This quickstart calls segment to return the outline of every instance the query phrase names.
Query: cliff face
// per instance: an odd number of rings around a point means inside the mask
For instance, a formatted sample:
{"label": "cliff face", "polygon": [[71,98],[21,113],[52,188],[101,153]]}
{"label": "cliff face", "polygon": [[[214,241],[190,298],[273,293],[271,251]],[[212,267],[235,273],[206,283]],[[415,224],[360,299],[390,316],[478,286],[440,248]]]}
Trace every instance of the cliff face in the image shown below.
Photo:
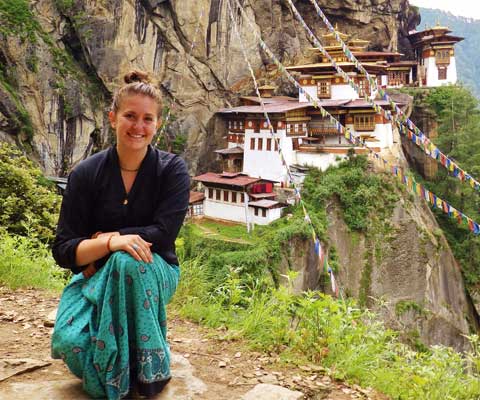
{"label": "cliff face", "polygon": [[[249,93],[252,86],[233,26],[238,28],[244,41],[250,61],[260,76],[267,77],[265,66],[271,62],[261,51],[251,28],[240,16],[240,11],[234,6],[235,24],[230,23],[227,0],[132,0],[41,0],[31,3],[31,11],[39,26],[27,28],[34,34],[26,39],[15,35],[5,35],[0,43],[0,138],[16,140],[30,146],[32,151],[48,174],[63,175],[75,164],[96,149],[105,147],[111,140],[106,115],[113,91],[120,84],[124,73],[134,68],[148,71],[157,79],[173,115],[167,131],[171,141],[180,135],[185,143],[184,153],[192,173],[205,168],[214,161],[212,150],[220,144],[223,132],[215,128],[214,115],[219,108],[237,100],[232,90]],[[323,0],[318,2],[338,29],[372,41],[372,48],[394,50],[399,46],[405,52],[405,32],[416,23],[416,14],[409,9],[407,0],[373,0],[351,1]],[[311,47],[284,0],[268,0],[252,1],[240,0],[255,28],[284,63],[289,64],[304,59],[303,49]],[[295,2],[307,22],[318,34],[322,33],[323,24],[308,1]],[[288,88],[278,74],[270,72],[269,76],[282,88]]]}
{"label": "cliff face", "polygon": [[468,349],[468,342],[464,336],[480,330],[479,317],[465,288],[461,271],[432,213],[423,201],[417,198],[402,196],[395,206],[392,217],[378,233],[365,236],[351,233],[343,221],[338,207],[334,205],[328,210],[330,243],[336,248],[340,265],[338,277],[347,294],[359,298],[363,303],[379,312],[389,326],[399,331],[405,340],[415,344],[421,343],[426,345],[443,344],[462,350]]}

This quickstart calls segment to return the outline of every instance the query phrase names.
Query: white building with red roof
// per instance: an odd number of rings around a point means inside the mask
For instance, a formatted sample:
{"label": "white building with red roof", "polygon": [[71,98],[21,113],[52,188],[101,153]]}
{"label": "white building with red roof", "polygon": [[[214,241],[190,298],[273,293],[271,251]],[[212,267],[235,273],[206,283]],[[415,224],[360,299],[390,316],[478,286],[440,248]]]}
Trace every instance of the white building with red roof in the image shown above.
{"label": "white building with red roof", "polygon": [[281,211],[286,205],[275,200],[275,194],[273,191],[273,182],[263,179],[251,177],[243,173],[217,173],[210,172],[194,177],[193,180],[202,184],[205,188],[205,198],[203,206],[204,216],[216,219],[232,221],[241,223],[252,224],[265,225],[281,217]]}

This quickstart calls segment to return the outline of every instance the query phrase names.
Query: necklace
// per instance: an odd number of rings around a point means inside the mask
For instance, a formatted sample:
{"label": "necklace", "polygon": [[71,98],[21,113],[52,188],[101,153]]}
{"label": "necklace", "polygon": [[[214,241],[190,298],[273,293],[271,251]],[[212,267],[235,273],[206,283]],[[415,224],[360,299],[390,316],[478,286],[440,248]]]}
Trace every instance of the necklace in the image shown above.
{"label": "necklace", "polygon": [[135,169],[130,169],[124,168],[120,166],[120,168],[122,171],[131,172],[135,172],[139,171],[139,168]]}

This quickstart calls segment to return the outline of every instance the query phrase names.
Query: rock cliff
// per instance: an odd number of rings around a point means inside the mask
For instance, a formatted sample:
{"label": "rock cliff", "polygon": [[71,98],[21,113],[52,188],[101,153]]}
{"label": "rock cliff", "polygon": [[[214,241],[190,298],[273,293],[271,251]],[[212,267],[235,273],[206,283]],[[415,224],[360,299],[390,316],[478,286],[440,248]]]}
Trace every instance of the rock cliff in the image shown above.
{"label": "rock cliff", "polygon": [[339,260],[338,278],[348,295],[359,298],[360,302],[376,310],[381,314],[388,325],[400,332],[403,339],[417,346],[439,344],[443,344],[461,350],[470,348],[465,336],[480,331],[480,319],[471,299],[466,290],[460,268],[454,257],[448,244],[431,211],[423,200],[403,193],[394,208],[392,218],[388,221],[381,221],[382,226],[375,232],[370,232],[365,235],[351,232],[343,220],[339,207],[333,202],[331,207],[327,210],[329,217],[328,237],[331,245],[335,247]]}
{"label": "rock cliff", "polygon": [[[9,16],[9,10],[0,9],[0,19],[5,22],[20,21],[20,25],[0,30],[0,138],[21,142],[38,160],[48,175],[65,175],[72,166],[96,149],[105,147],[112,139],[106,115],[113,91],[121,82],[123,74],[133,68],[145,69],[156,77],[172,116],[167,129],[169,140],[179,137],[192,173],[204,169],[214,161],[212,149],[222,142],[223,131],[216,128],[213,116],[219,108],[236,101],[235,92],[250,93],[252,86],[233,26],[237,26],[244,41],[250,61],[260,77],[267,77],[266,68],[270,61],[260,49],[251,27],[243,19],[233,0],[235,23],[230,22],[227,0],[39,0],[30,2],[30,8]],[[373,49],[410,51],[404,34],[418,22],[418,15],[408,7],[408,0],[368,0],[354,1],[322,0],[318,3],[340,30],[371,40]],[[297,23],[284,0],[266,0],[254,1],[240,0],[253,25],[284,63],[289,64],[305,58],[304,49],[310,46],[301,27]],[[320,34],[324,27],[309,1],[302,0],[295,2],[308,24]],[[269,72],[281,88],[291,90],[277,74]],[[18,15],[25,15],[36,23],[22,21]],[[13,0],[20,5],[28,0]]]}

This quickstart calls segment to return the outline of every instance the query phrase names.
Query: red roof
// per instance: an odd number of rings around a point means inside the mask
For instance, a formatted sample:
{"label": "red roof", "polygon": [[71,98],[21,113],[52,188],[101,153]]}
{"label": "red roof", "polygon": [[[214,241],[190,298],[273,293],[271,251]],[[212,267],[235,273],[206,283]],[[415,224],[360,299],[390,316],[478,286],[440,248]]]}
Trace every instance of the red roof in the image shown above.
{"label": "red roof", "polygon": [[193,180],[205,183],[217,184],[228,185],[232,186],[245,187],[253,183],[261,181],[263,179],[251,177],[245,174],[239,173],[224,173],[220,174],[211,172],[207,172],[207,173],[194,177]]}
{"label": "red roof", "polygon": [[272,208],[283,207],[286,205],[284,204],[274,200],[263,199],[257,201],[249,202],[248,205],[249,207],[252,206],[269,209]]}
{"label": "red roof", "polygon": [[[348,108],[357,108],[368,107],[372,107],[370,103],[365,100],[361,99],[356,99],[358,100],[353,100],[344,105],[343,107]],[[384,100],[375,100],[375,104],[381,106],[389,106],[390,104],[388,101]],[[405,105],[405,103],[398,101],[395,103],[398,105]]]}
{"label": "red roof", "polygon": [[220,154],[228,155],[229,154],[242,154],[244,153],[244,149],[242,147],[238,146],[235,147],[216,150],[213,152]]}
{"label": "red roof", "polygon": [[352,53],[353,55],[362,57],[363,56],[400,56],[403,54],[396,52],[390,52],[370,51],[353,51]]}
{"label": "red roof", "polygon": [[311,103],[300,103],[296,101],[285,101],[281,102],[268,103],[264,103],[265,107],[264,108],[260,105],[250,106],[241,106],[237,107],[220,109],[218,112],[223,114],[242,113],[263,113],[264,111],[268,113],[284,113],[292,110],[305,108],[311,105]]}
{"label": "red roof", "polygon": [[389,63],[388,67],[401,66],[412,66],[417,65],[417,62],[415,61],[409,61],[405,60],[403,61],[398,61],[390,63]]}
{"label": "red roof", "polygon": [[190,191],[189,202],[189,204],[192,204],[197,202],[202,201],[206,198],[205,197],[204,193],[195,191]]}
{"label": "red roof", "polygon": [[[269,98],[265,98],[265,97],[261,98],[265,105],[266,104],[270,104],[279,102],[292,101],[296,101],[299,99],[287,96],[274,96]],[[241,96],[240,99],[243,99],[247,100],[261,104],[261,102],[258,97],[259,96]]]}

